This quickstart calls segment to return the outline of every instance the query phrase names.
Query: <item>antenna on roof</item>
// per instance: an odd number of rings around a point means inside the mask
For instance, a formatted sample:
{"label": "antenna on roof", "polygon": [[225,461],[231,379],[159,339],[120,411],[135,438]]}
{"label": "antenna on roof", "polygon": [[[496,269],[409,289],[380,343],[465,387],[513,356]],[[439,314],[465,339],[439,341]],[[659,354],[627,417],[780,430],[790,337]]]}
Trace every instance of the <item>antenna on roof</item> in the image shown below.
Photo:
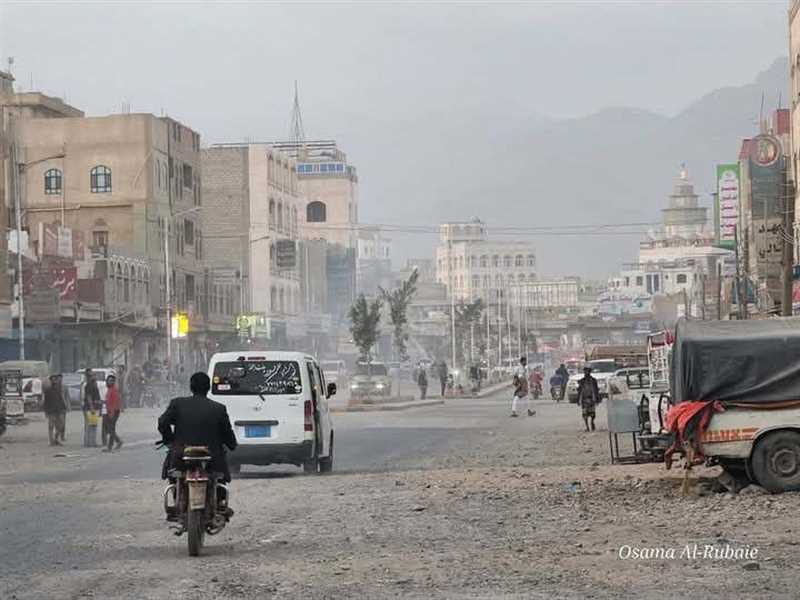
{"label": "antenna on roof", "polygon": [[305,156],[305,136],[299,100],[299,94],[297,81],[295,79],[294,86],[294,97],[291,120],[289,135],[290,139],[293,141],[297,148],[297,156],[300,158]]}

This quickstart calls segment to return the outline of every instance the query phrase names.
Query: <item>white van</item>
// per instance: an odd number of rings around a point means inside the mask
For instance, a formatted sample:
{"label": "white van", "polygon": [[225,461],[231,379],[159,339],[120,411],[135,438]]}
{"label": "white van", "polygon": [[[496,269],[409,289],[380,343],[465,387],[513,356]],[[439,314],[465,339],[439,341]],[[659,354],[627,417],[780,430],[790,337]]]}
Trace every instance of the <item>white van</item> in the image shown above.
{"label": "white van", "polygon": [[210,398],[225,405],[238,442],[238,448],[228,455],[231,471],[238,472],[242,464],[263,465],[282,463],[300,466],[307,472],[330,472],[333,467],[334,432],[327,399],[336,393],[336,384],[325,384],[324,376],[316,360],[311,356],[298,352],[270,351],[242,351],[213,354],[209,367],[209,375],[212,384]]}

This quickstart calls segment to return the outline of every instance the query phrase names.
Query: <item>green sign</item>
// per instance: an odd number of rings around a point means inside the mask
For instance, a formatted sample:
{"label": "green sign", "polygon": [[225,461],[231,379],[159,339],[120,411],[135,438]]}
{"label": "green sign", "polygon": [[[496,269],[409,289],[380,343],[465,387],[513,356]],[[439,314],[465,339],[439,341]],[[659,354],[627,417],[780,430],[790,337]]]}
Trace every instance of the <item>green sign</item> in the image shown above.
{"label": "green sign", "polygon": [[731,164],[722,164],[717,166],[717,201],[714,213],[718,216],[716,236],[720,247],[733,249],[736,241],[736,233],[740,211],[740,170],[738,162]]}

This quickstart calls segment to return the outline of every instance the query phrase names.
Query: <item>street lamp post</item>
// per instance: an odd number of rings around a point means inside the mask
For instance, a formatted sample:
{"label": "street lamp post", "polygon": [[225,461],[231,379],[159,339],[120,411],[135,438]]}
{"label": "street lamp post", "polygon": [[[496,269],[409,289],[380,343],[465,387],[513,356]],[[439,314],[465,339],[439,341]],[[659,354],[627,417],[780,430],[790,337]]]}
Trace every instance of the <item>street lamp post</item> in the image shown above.
{"label": "street lamp post", "polygon": [[172,370],[172,327],[171,284],[171,271],[169,245],[169,233],[171,226],[172,220],[183,215],[201,210],[201,206],[197,206],[174,213],[164,219],[164,244],[165,266],[165,278],[166,312],[167,358],[168,368]]}
{"label": "street lamp post", "polygon": [[[19,359],[24,361],[26,357],[25,348],[25,318],[24,295],[24,279],[22,269],[23,265],[21,247],[22,217],[21,212],[21,194],[19,182],[19,178],[24,174],[25,170],[31,166],[54,159],[64,158],[65,154],[61,153],[25,163],[16,163],[17,171],[14,178],[14,201],[17,255],[17,298],[19,333]],[[16,158],[16,151],[13,156]]]}

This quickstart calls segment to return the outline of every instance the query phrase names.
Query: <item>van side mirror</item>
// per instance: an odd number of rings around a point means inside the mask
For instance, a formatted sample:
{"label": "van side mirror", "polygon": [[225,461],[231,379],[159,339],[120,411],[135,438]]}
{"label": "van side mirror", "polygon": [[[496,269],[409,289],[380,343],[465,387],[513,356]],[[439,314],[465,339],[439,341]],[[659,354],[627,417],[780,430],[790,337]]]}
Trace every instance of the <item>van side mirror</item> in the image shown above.
{"label": "van side mirror", "polygon": [[332,382],[327,384],[327,396],[330,397],[335,395],[337,391],[337,387],[336,383]]}

